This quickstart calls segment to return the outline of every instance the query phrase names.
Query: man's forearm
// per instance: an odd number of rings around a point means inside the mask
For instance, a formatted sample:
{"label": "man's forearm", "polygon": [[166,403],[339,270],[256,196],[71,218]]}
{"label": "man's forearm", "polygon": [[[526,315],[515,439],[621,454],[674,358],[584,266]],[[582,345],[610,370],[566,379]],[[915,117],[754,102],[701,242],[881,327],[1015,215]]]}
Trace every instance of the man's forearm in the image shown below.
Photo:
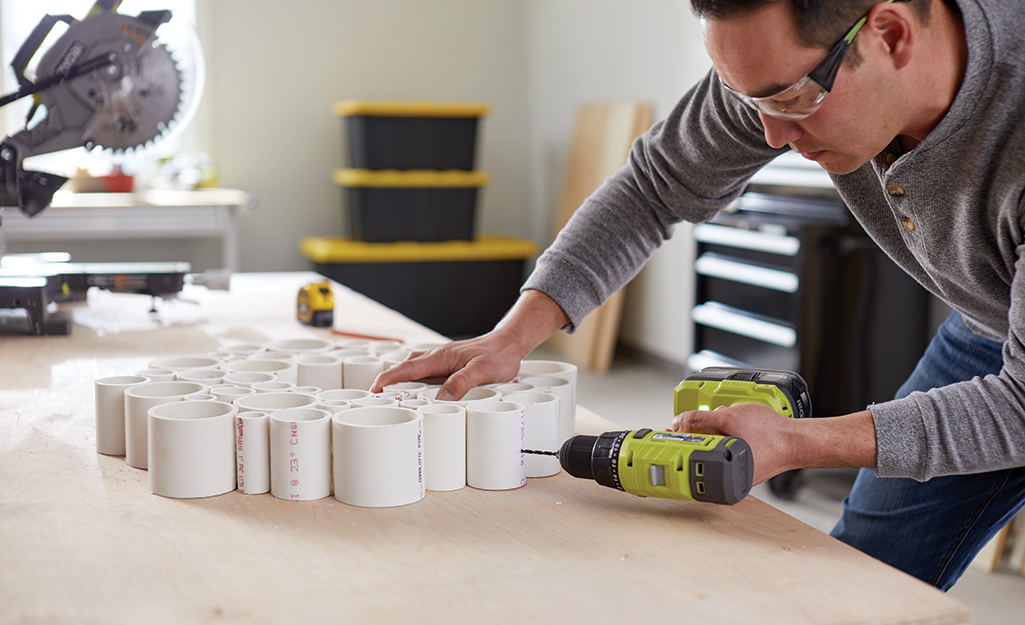
{"label": "man's forearm", "polygon": [[522,354],[528,353],[569,322],[569,318],[559,305],[541,291],[528,289],[523,292],[511,309],[496,326],[492,333],[499,335],[507,335],[508,340],[515,342]]}
{"label": "man's forearm", "polygon": [[876,432],[871,412],[867,410],[839,417],[813,418],[793,423],[795,435],[793,443],[793,463],[796,468],[866,467],[873,469],[876,465]]}
{"label": "man's forearm", "polygon": [[686,411],[674,417],[672,429],[676,431],[728,435],[744,439],[751,446],[755,469],[754,483],[759,483],[785,471],[804,468],[855,467],[875,468],[876,464],[876,433],[871,411],[864,411],[838,417],[795,419],[783,416],[767,406],[755,403],[742,403],[726,408]]}

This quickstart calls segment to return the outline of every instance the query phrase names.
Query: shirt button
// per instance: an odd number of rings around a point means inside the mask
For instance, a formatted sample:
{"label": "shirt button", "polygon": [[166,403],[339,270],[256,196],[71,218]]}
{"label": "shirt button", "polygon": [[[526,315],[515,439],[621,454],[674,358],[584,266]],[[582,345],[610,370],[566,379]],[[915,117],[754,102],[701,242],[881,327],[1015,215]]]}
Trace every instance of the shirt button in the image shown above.
{"label": "shirt button", "polygon": [[892,197],[901,197],[905,195],[905,189],[898,185],[894,185],[889,187],[888,192]]}
{"label": "shirt button", "polygon": [[905,229],[912,232],[915,228],[915,224],[911,219],[907,217],[901,218],[901,223]]}
{"label": "shirt button", "polygon": [[885,161],[887,165],[891,165],[897,160],[897,156],[895,154],[891,153],[887,153],[885,157]]}

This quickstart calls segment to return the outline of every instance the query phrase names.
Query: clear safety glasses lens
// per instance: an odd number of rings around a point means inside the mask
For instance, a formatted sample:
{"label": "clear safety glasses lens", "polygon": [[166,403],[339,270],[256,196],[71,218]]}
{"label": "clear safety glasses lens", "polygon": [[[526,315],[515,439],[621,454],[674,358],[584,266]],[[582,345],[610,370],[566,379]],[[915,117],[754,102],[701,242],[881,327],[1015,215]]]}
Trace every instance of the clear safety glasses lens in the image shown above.
{"label": "clear safety glasses lens", "polygon": [[806,75],[797,83],[773,95],[762,97],[751,97],[734,90],[724,83],[723,87],[730,93],[752,109],[772,117],[793,120],[805,119],[819,109],[828,91]]}

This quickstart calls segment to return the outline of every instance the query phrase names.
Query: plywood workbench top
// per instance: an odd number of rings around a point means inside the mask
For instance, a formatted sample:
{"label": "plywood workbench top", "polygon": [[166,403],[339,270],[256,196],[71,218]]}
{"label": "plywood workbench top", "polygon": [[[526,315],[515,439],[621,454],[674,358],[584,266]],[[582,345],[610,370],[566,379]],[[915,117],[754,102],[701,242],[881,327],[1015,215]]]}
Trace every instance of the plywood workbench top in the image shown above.
{"label": "plywood workbench top", "polygon": [[[155,356],[213,351],[219,340],[261,341],[322,333],[293,322],[294,293],[312,274],[236,275],[231,294],[189,289],[182,295],[200,302],[166,304],[160,325],[147,319],[147,298],[100,293],[75,311],[77,322],[70,337],[0,336],[0,623],[352,622],[357,623],[608,623],[667,618],[674,622],[757,624],[843,623],[848,624],[971,623],[969,608],[940,592],[846,546],[750,496],[733,508],[639,498],[565,475],[529,480],[525,488],[501,493],[465,488],[449,493],[431,492],[418,504],[388,510],[350,507],[331,498],[300,503],[234,493],[206,499],[172,500],[149,494],[147,473],[129,467],[123,459],[94,453],[92,380],[141,368]],[[434,334],[339,286],[336,325],[367,333],[430,341]],[[577,429],[594,433],[615,427],[581,408]]]}

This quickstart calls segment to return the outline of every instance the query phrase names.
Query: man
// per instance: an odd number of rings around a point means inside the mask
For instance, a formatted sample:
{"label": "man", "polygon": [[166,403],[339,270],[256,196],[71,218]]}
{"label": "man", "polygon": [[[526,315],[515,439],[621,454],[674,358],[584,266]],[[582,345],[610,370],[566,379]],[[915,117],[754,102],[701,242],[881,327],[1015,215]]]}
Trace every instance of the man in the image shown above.
{"label": "man", "polygon": [[896,399],[854,414],[807,420],[788,420],[756,404],[676,416],[674,430],[725,433],[745,438],[752,445],[758,483],[784,470],[802,467],[863,466],[833,536],[945,590],[952,586],[979,550],[1025,503],[1025,136],[1025,11],[1016,0],[694,0],[714,70],[682,99],[669,116],[636,142],[628,163],[585,203],[541,259],[514,307],[492,333],[414,358],[379,377],[378,385],[405,379],[450,374],[442,392],[458,397],[473,385],[512,378],[520,359],[558,328],[572,330],[585,314],[631,279],[679,220],[706,221],[740,194],[750,176],[782,151],[792,149],[828,170],[841,196],[868,233],[895,262],[954,309]]}

